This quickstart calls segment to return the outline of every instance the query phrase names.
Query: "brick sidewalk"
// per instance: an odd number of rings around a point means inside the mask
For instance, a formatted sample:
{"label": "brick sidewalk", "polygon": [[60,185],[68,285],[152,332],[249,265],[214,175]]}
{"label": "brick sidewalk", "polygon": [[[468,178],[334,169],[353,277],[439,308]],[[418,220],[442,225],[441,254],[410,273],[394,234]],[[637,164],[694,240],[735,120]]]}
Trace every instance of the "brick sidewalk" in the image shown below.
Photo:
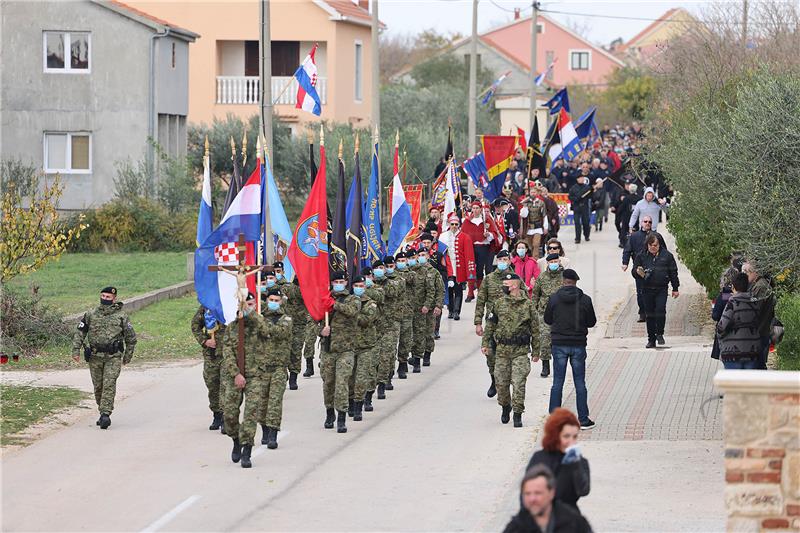
{"label": "brick sidewalk", "polygon": [[[682,294],[678,299],[668,298],[666,310],[667,318],[665,326],[665,336],[697,336],[701,334],[702,324],[698,324],[693,308],[697,306],[710,306],[704,294]],[[610,320],[605,333],[605,338],[618,338],[637,337],[646,338],[646,324],[637,322],[638,318],[638,309],[635,292]]]}

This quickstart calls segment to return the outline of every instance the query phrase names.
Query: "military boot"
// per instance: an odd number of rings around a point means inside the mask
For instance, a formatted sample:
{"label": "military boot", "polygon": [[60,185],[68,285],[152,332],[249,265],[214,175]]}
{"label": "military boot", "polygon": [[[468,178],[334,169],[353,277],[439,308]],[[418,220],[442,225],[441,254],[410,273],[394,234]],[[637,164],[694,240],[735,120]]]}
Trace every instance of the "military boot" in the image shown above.
{"label": "military boot", "polygon": [[489,388],[487,391],[487,396],[490,398],[494,397],[497,393],[495,379],[493,375],[491,378],[491,383]]}
{"label": "military boot", "polygon": [[413,368],[412,373],[421,373],[420,363],[421,361],[420,357],[418,357],[414,356],[411,361]]}
{"label": "military boot", "polygon": [[267,447],[270,449],[276,449],[278,446],[277,438],[278,430],[273,428],[268,428],[267,441]]}
{"label": "military boot", "polygon": [[354,407],[354,413],[353,420],[356,421],[362,421],[363,417],[362,412],[364,402],[360,401],[356,401]]}
{"label": "military boot", "polygon": [[431,354],[431,352],[426,351],[425,353],[424,351],[422,366],[430,366]]}
{"label": "military boot", "polygon": [[338,411],[337,418],[337,433],[347,433],[346,423],[347,411]]}
{"label": "military boot", "polygon": [[350,418],[354,417],[355,411],[355,401],[352,399],[350,399],[348,405],[348,409],[347,414]]}
{"label": "military boot", "polygon": [[231,454],[231,458],[232,462],[237,463],[240,461],[241,455],[241,447],[239,439],[233,439],[233,448]]}
{"label": "military boot", "polygon": [[324,429],[332,429],[336,418],[335,411],[333,408],[328,408],[326,411],[326,419],[324,425]]}
{"label": "military boot", "polygon": [[222,425],[222,421],[223,417],[222,412],[214,412],[213,414],[213,418],[212,423],[209,427],[208,429],[211,430],[216,430],[220,429]]}
{"label": "military boot", "polygon": [[541,377],[545,378],[549,376],[550,374],[550,361],[548,360],[542,360],[542,366]]}
{"label": "military boot", "polygon": [[394,388],[392,382],[392,376],[390,376],[385,384],[385,390],[388,391],[394,390]]}
{"label": "military boot", "polygon": [[400,362],[398,363],[397,374],[399,379],[407,379],[408,366],[407,362]]}
{"label": "military boot", "polygon": [[101,424],[102,416],[101,414],[97,421],[96,420],[96,425],[99,426]]}
{"label": "military boot", "polygon": [[220,431],[223,435],[227,435],[224,424],[224,413],[221,413],[220,430]]}
{"label": "military boot", "polygon": [[292,390],[298,390],[297,379],[298,374],[295,372],[290,372],[289,379],[289,389]]}
{"label": "military boot", "polygon": [[306,358],[306,369],[303,375],[305,377],[310,377],[314,375],[314,372],[313,357],[309,358]]}
{"label": "military boot", "polygon": [[269,434],[270,429],[264,424],[261,424],[262,434],[261,444],[264,445],[268,444],[268,440]]}
{"label": "military boot", "polygon": [[251,468],[252,466],[251,457],[252,445],[248,444],[243,446],[241,452],[241,468]]}
{"label": "military boot", "polygon": [[385,384],[383,383],[379,383],[377,387],[377,399],[384,399],[386,398],[385,393]]}
{"label": "military boot", "polygon": [[106,429],[111,425],[111,420],[109,415],[107,414],[101,414],[100,421],[99,419],[100,425],[99,423],[100,428],[105,430]]}
{"label": "military boot", "polygon": [[522,413],[514,412],[513,415],[513,425],[515,428],[522,427]]}
{"label": "military boot", "polygon": [[373,411],[372,398],[374,391],[368,391],[365,396],[364,407],[364,411],[368,412],[372,412]]}
{"label": "military boot", "polygon": [[501,423],[506,424],[510,421],[510,415],[512,410],[511,406],[501,406],[502,410],[501,415]]}

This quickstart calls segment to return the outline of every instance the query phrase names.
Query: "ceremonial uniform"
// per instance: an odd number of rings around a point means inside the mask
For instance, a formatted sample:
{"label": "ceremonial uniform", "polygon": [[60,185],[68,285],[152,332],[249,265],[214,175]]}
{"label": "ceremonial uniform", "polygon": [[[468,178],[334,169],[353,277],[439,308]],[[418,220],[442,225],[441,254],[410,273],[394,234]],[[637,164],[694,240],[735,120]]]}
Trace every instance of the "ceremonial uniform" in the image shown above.
{"label": "ceremonial uniform", "polygon": [[[412,268],[417,281],[412,293],[414,342],[412,351],[414,368],[414,372],[418,374],[420,361],[424,358],[429,362],[430,358],[430,352],[433,348],[433,330],[435,323],[433,309],[437,306],[441,308],[443,297],[443,286],[437,294],[437,279],[441,282],[440,276],[437,270],[428,263]],[[428,312],[424,315],[420,309],[427,306]]]}
{"label": "ceremonial uniform", "polygon": [[[464,283],[475,281],[475,263],[473,243],[470,237],[465,233],[459,230],[455,233],[449,230],[442,233],[439,240],[447,246],[447,252],[450,259],[448,263],[449,270],[448,275],[448,310],[454,320],[459,320],[462,306]],[[451,222],[459,222],[457,217],[451,217]]]}
{"label": "ceremonial uniform", "polygon": [[533,198],[526,198],[523,202],[523,206],[519,212],[523,220],[527,221],[527,228],[525,238],[534,259],[540,258],[540,248],[544,230],[544,222],[547,215],[545,202],[541,196],[538,195]]}
{"label": "ceremonial uniform", "polygon": [[262,444],[267,444],[270,439],[269,430],[273,430],[277,434],[281,426],[283,397],[286,389],[287,373],[287,367],[294,341],[294,328],[293,319],[281,309],[273,310],[266,308],[262,312],[268,335],[263,344],[265,353],[260,378],[262,385],[258,420],[262,427],[263,435]]}
{"label": "ceremonial uniform", "polygon": [[[541,272],[534,285],[533,290],[532,299],[536,309],[540,324],[540,338],[538,355],[543,361],[547,361],[551,360],[551,345],[550,328],[543,321],[544,312],[546,308],[550,296],[560,289],[563,283],[563,267],[559,266],[558,270],[552,271],[547,268]],[[538,353],[534,351],[534,356]]]}
{"label": "ceremonial uniform", "polygon": [[[102,304],[95,309],[84,314],[73,337],[72,353],[74,359],[79,358],[82,346],[89,366],[96,401],[101,416],[97,423],[105,430],[110,424],[110,415],[113,411],[117,379],[121,371],[122,364],[127,364],[131,360],[137,340],[134,329],[127,315],[122,311],[123,303],[110,300],[101,300]],[[101,294],[116,295],[116,288],[110,287],[102,290]]]}
{"label": "ceremonial uniform", "polygon": [[[224,380],[221,375],[221,368],[225,330],[225,325],[218,322],[212,317],[208,316],[210,312],[201,305],[191,320],[191,329],[194,336],[203,349],[203,377],[208,393],[209,408],[215,416],[209,430],[221,429],[223,418],[221,384]],[[212,338],[212,333],[208,329],[207,319],[212,323],[213,337],[219,348],[211,348],[205,345],[206,341]]]}

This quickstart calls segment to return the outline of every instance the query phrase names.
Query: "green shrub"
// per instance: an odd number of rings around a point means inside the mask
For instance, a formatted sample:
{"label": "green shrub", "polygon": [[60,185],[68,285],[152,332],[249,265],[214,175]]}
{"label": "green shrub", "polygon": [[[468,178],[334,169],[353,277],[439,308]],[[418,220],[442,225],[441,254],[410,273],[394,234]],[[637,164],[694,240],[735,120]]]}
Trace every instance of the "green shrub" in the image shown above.
{"label": "green shrub", "polygon": [[41,296],[36,286],[30,292],[11,290],[6,286],[0,296],[0,329],[2,333],[0,340],[0,350],[7,354],[33,355],[44,348],[69,341],[71,337],[71,327],[64,323],[62,315],[50,307],[41,303]]}
{"label": "green shrub", "polygon": [[779,300],[777,305],[776,314],[779,320],[784,324],[785,330],[783,341],[777,346],[778,362],[778,368],[781,370],[800,370],[800,294],[796,293],[784,294]]}

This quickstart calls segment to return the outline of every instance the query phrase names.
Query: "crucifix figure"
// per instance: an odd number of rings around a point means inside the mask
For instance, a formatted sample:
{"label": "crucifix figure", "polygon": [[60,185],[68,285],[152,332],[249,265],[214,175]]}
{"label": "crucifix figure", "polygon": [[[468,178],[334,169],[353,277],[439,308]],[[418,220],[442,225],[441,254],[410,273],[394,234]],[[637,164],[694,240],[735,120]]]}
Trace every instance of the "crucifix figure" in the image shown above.
{"label": "crucifix figure", "polygon": [[262,270],[271,271],[273,267],[265,265],[246,265],[246,243],[244,234],[240,233],[238,239],[237,249],[238,253],[238,265],[208,266],[209,271],[220,271],[236,277],[237,281],[237,293],[238,309],[237,313],[238,325],[237,364],[240,373],[244,376],[245,370],[244,340],[245,334],[243,317],[248,293],[246,282],[247,277],[256,274]]}

